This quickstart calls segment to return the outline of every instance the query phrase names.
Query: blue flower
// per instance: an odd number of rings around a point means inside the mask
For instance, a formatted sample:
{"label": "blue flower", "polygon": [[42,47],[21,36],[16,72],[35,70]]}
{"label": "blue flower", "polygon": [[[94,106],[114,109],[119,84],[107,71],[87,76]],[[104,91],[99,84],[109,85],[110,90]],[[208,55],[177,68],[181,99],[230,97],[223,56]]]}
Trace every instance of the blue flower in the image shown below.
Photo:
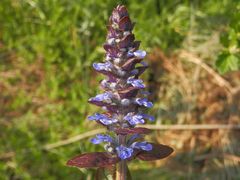
{"label": "blue flower", "polygon": [[146,63],[147,62],[142,61],[141,64],[146,67],[149,65]]}
{"label": "blue flower", "polygon": [[140,114],[142,115],[144,119],[148,119],[150,121],[154,121],[155,119],[153,116],[145,114]]}
{"label": "blue flower", "polygon": [[145,122],[142,115],[140,114],[135,114],[132,112],[130,113],[129,113],[124,117],[124,121],[125,120],[129,122],[129,124],[134,125],[139,124],[143,124]]}
{"label": "blue flower", "polygon": [[147,96],[151,94],[151,93],[147,91],[142,90],[139,92],[143,95]]}
{"label": "blue flower", "polygon": [[111,99],[113,98],[113,94],[109,92],[106,92],[102,94],[99,94],[96,96],[92,98],[90,98],[90,101],[103,101],[111,103]]}
{"label": "blue flower", "polygon": [[138,50],[133,53],[134,55],[135,56],[141,59],[143,59],[146,55],[146,51],[140,50]]}
{"label": "blue flower", "polygon": [[139,105],[144,106],[150,108],[153,106],[153,103],[149,101],[145,98],[136,98],[135,102]]}
{"label": "blue flower", "polygon": [[105,71],[111,71],[111,70],[113,67],[113,65],[108,61],[104,63],[93,63],[93,66],[95,70],[100,71],[104,70]]}
{"label": "blue flower", "polygon": [[145,141],[141,142],[134,142],[131,146],[132,148],[139,149],[146,151],[148,151],[152,150],[152,145],[149,143]]}
{"label": "blue flower", "polygon": [[129,147],[126,147],[122,145],[121,145],[117,147],[116,148],[117,154],[119,158],[124,159],[126,159],[131,157],[133,153],[133,148]]}
{"label": "blue flower", "polygon": [[88,117],[89,120],[94,120],[99,121],[105,125],[110,125],[117,122],[118,120],[113,118],[109,118],[107,115],[98,113],[96,113],[93,115]]}
{"label": "blue flower", "polygon": [[134,134],[129,138],[127,143],[130,144],[132,144],[135,140],[143,137],[141,134]]}
{"label": "blue flower", "polygon": [[141,88],[139,89],[145,88],[145,85],[144,85],[142,80],[140,79],[135,79],[130,77],[130,78],[127,79],[127,83],[132,85],[134,87]]}
{"label": "blue flower", "polygon": [[128,57],[136,56],[137,58],[142,59],[146,56],[146,51],[140,50],[138,50],[134,52],[128,51],[127,56]]}
{"label": "blue flower", "polygon": [[137,69],[133,69],[130,73],[132,76],[137,75],[139,72],[139,70]]}
{"label": "blue flower", "polygon": [[131,57],[134,56],[133,52],[129,51],[127,53],[127,57]]}
{"label": "blue flower", "polygon": [[96,134],[96,138],[92,138],[91,141],[93,144],[99,144],[103,142],[113,142],[112,136],[111,138],[109,135],[98,134],[97,136]]}

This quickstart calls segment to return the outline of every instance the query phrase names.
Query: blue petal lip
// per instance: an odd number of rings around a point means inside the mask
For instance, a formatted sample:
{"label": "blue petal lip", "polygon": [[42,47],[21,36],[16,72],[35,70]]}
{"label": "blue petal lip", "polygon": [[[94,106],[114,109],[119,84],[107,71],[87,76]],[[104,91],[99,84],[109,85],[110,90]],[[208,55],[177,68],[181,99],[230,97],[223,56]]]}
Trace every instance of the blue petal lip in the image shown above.
{"label": "blue petal lip", "polygon": [[117,119],[108,117],[107,115],[98,113],[96,113],[93,115],[88,117],[89,120],[94,120],[99,121],[103,124],[106,125],[110,125],[114,123],[117,123],[118,121]]}
{"label": "blue petal lip", "polygon": [[117,147],[116,146],[116,150],[119,158],[123,159],[127,159],[131,157],[133,154],[133,149],[129,147],[126,147],[122,145],[121,145]]}
{"label": "blue petal lip", "polygon": [[140,50],[138,50],[133,53],[136,57],[143,59],[146,55],[146,51]]}
{"label": "blue petal lip", "polygon": [[144,85],[142,80],[140,79],[128,78],[127,81],[127,83],[133,85],[131,86],[135,87],[142,89],[145,88],[145,85]]}
{"label": "blue petal lip", "polygon": [[141,142],[136,142],[131,145],[132,148],[140,149],[146,151],[151,151],[153,147],[152,146],[151,144],[145,141]]}
{"label": "blue petal lip", "polygon": [[104,63],[93,63],[93,68],[98,71],[112,71],[110,70],[114,67],[113,66],[110,62],[106,62]]}
{"label": "blue petal lip", "polygon": [[141,124],[145,123],[145,122],[142,115],[139,114],[129,113],[124,117],[124,121],[125,120],[129,122],[129,124],[134,125]]}
{"label": "blue petal lip", "polygon": [[113,140],[111,136],[102,134],[97,134],[96,137],[91,139],[90,141],[94,144],[99,144],[103,142],[113,142]]}
{"label": "blue petal lip", "polygon": [[140,99],[142,98],[138,98],[134,101],[139,105],[144,106],[150,108],[153,106],[153,103],[149,101],[145,98]]}

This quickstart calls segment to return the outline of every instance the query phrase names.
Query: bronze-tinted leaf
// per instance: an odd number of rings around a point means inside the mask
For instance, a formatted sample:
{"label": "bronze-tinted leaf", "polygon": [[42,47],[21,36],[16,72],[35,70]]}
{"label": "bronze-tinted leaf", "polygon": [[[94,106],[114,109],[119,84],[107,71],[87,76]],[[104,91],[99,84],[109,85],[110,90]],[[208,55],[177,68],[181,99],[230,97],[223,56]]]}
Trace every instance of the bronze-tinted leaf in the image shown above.
{"label": "bronze-tinted leaf", "polygon": [[135,127],[137,128],[120,128],[115,130],[116,133],[119,134],[125,135],[130,134],[147,134],[153,132],[149,129],[140,127]]}
{"label": "bronze-tinted leaf", "polygon": [[103,47],[106,51],[112,51],[114,48],[115,47],[109,44],[104,44]]}
{"label": "bronze-tinted leaf", "polygon": [[88,102],[97,106],[103,107],[104,105],[107,109],[108,110],[112,112],[117,112],[118,108],[118,106],[116,105],[112,105],[102,101],[100,101],[90,100],[92,99],[88,100]]}
{"label": "bronze-tinted leaf", "polygon": [[93,153],[87,153],[79,155],[68,161],[67,164],[69,166],[73,166],[81,168],[90,168],[101,167],[105,167],[110,166],[116,164],[119,160],[119,158],[115,157],[113,157],[107,153],[105,152],[95,152]]}
{"label": "bronze-tinted leaf", "polygon": [[110,25],[107,26],[108,31],[107,36],[108,39],[113,38],[115,38],[119,36],[122,32],[121,31],[117,31]]}
{"label": "bronze-tinted leaf", "polygon": [[123,17],[122,17],[119,22],[119,28],[124,31],[131,31],[133,27],[133,26],[129,17],[127,16]]}
{"label": "bronze-tinted leaf", "polygon": [[109,104],[105,102],[101,101],[97,101],[92,99],[89,99],[88,102],[95,105],[100,106],[108,106]]}
{"label": "bronze-tinted leaf", "polygon": [[135,64],[141,62],[142,60],[143,59],[139,59],[135,57],[133,58],[132,58],[126,61],[122,66],[123,69],[125,70],[129,70],[134,68]]}
{"label": "bronze-tinted leaf", "polygon": [[117,9],[118,8],[115,8],[112,13],[112,14],[109,19],[110,24],[111,23],[118,22],[120,18],[120,15]]}
{"label": "bronze-tinted leaf", "polygon": [[119,108],[117,105],[109,105],[111,106],[106,106],[107,110],[111,112],[116,112],[114,113],[118,112]]}
{"label": "bronze-tinted leaf", "polygon": [[118,91],[118,95],[119,94],[121,98],[128,98],[136,96],[138,92],[138,88],[131,86],[129,88]]}
{"label": "bronze-tinted leaf", "polygon": [[133,47],[133,51],[139,50],[138,49],[140,45],[141,41],[134,41],[132,47]]}
{"label": "bronze-tinted leaf", "polygon": [[135,68],[139,71],[138,72],[135,76],[135,78],[137,78],[149,67],[145,66],[143,66]]}
{"label": "bronze-tinted leaf", "polygon": [[110,80],[114,81],[117,76],[118,78],[118,75],[110,71],[100,70],[93,69],[96,71],[105,75],[109,77]]}
{"label": "bronze-tinted leaf", "polygon": [[154,148],[150,151],[141,151],[137,154],[137,158],[141,159],[139,160],[150,161],[157,160],[165,158],[169,156],[174,150],[170,147],[165,145],[159,144],[157,144],[151,143],[153,147]]}
{"label": "bronze-tinted leaf", "polygon": [[128,12],[126,7],[122,5],[117,7],[119,15],[120,15],[120,17],[128,16]]}
{"label": "bronze-tinted leaf", "polygon": [[122,39],[121,40],[119,43],[119,48],[123,48],[130,47],[132,44],[135,38],[133,34],[130,34],[126,36]]}

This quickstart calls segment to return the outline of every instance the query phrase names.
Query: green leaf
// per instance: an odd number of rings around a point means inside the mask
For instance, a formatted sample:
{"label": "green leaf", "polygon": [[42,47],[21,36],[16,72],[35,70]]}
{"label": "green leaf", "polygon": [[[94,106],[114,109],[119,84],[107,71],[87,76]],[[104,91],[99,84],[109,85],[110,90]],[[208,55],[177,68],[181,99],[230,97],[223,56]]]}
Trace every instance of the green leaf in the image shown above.
{"label": "green leaf", "polygon": [[220,73],[224,74],[225,73],[230,71],[234,71],[239,69],[239,63],[240,59],[236,56],[232,54],[220,54],[216,62],[216,65]]}

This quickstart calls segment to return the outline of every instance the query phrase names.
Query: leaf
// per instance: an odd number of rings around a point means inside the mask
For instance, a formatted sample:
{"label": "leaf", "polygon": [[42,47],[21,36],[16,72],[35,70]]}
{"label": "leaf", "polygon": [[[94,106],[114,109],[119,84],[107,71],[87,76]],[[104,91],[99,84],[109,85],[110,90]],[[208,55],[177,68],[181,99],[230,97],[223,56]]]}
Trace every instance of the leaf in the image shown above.
{"label": "leaf", "polygon": [[122,39],[121,40],[119,43],[119,48],[126,48],[132,45],[133,42],[135,38],[133,34],[130,34],[126,36]]}
{"label": "leaf", "polygon": [[119,5],[118,12],[120,16],[121,17],[128,16],[128,12],[126,7],[122,5],[120,7]]}
{"label": "leaf", "polygon": [[119,160],[119,158],[115,157],[113,157],[107,153],[105,152],[96,152],[92,153],[87,153],[79,155],[68,161],[67,164],[69,166],[73,166],[81,168],[88,168],[103,167],[107,167],[116,164]]}
{"label": "leaf", "polygon": [[138,72],[135,76],[135,78],[138,78],[143,72],[144,74],[144,71],[149,67],[145,66],[141,66],[141,67],[134,68],[138,70]]}
{"label": "leaf", "polygon": [[170,147],[165,145],[159,144],[150,143],[153,147],[154,148],[150,151],[141,151],[135,156],[139,159],[145,161],[150,161],[162,159],[168,157],[174,150]]}
{"label": "leaf", "polygon": [[146,128],[137,127],[135,128],[120,128],[115,130],[116,133],[119,134],[125,135],[130,134],[147,134],[152,132],[151,130]]}
{"label": "leaf", "polygon": [[127,169],[127,180],[132,180],[132,177],[128,166],[126,167]]}
{"label": "leaf", "polygon": [[105,43],[103,46],[103,47],[106,51],[110,51],[114,50],[115,47],[112,45]]}
{"label": "leaf", "polygon": [[111,105],[111,104],[100,101],[90,100],[88,100],[88,102],[97,106],[103,107],[103,106],[107,108],[107,110],[113,112],[117,112],[118,108],[118,106],[116,105]]}
{"label": "leaf", "polygon": [[137,95],[138,91],[138,90],[136,87],[132,87],[132,86],[128,88],[123,90],[118,91],[119,94],[121,98],[129,98]]}
{"label": "leaf", "polygon": [[218,60],[217,59],[216,65],[221,74],[231,71],[234,71],[239,69],[239,66],[240,62],[239,64],[240,59],[236,56],[232,54],[221,53],[223,54],[219,55]]}
{"label": "leaf", "polygon": [[133,28],[133,24],[131,22],[130,18],[127,16],[123,17],[122,17],[119,22],[119,28],[124,31],[131,31]]}
{"label": "leaf", "polygon": [[139,48],[141,41],[134,41],[132,47],[133,45],[133,51],[135,51]]}
{"label": "leaf", "polygon": [[122,66],[123,69],[126,70],[133,69],[136,63],[138,63],[142,61],[142,59],[139,59],[135,57],[134,58],[128,59]]}

